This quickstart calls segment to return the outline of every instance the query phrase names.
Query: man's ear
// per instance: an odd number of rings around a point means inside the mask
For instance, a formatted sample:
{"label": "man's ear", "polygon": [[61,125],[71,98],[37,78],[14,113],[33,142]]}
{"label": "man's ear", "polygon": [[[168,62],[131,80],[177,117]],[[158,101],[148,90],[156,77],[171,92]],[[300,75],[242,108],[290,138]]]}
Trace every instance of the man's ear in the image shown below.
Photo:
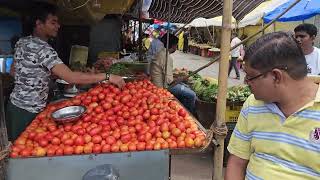
{"label": "man's ear", "polygon": [[274,69],[272,72],[273,77],[272,77],[274,81],[278,84],[279,83],[283,80],[284,76],[284,75],[283,71],[282,71],[278,69]]}
{"label": "man's ear", "polygon": [[43,24],[41,20],[36,20],[36,24],[35,22],[36,27],[42,24]]}
{"label": "man's ear", "polygon": [[316,37],[317,36],[313,35],[309,38],[312,38],[310,39],[314,41]]}

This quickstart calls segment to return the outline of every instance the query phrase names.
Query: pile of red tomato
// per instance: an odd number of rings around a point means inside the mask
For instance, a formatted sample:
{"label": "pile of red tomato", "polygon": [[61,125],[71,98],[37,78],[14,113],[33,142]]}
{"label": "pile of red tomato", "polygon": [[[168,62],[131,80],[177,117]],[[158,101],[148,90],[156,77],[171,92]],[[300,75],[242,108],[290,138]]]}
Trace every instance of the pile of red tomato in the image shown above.
{"label": "pile of red tomato", "polygon": [[[54,104],[49,105],[45,110],[38,115],[14,143],[11,149],[10,157],[14,158],[35,156],[39,157],[44,156],[56,156],[80,154],[120,152],[137,151],[184,148],[195,148],[203,146],[205,139],[205,135],[180,104],[172,99],[172,95],[167,90],[155,87],[149,80],[145,80],[127,83],[122,90],[110,84],[101,84],[91,89],[87,92],[79,95],[69,100]],[[77,121],[73,123],[58,124],[51,119],[51,113],[58,109],[71,105],[83,105],[87,107],[86,113]]]}

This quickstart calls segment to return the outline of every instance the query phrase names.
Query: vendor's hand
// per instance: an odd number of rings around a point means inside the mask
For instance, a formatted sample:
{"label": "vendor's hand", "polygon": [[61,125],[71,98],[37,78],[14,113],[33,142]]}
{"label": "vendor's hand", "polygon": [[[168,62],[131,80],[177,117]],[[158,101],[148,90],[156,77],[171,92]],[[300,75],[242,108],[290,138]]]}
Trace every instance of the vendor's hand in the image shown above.
{"label": "vendor's hand", "polygon": [[243,61],[243,58],[241,56],[237,58],[237,61]]}
{"label": "vendor's hand", "polygon": [[116,85],[120,88],[122,88],[125,84],[125,83],[124,79],[120,76],[115,75],[111,74],[110,73],[109,82]]}
{"label": "vendor's hand", "polygon": [[141,74],[136,74],[137,79],[150,79],[148,75],[144,73],[139,73]]}

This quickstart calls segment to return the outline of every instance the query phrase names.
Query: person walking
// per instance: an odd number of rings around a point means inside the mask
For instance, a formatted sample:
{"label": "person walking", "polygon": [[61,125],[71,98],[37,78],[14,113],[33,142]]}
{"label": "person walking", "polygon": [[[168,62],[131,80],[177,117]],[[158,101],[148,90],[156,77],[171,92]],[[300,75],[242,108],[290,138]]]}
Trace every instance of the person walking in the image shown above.
{"label": "person walking", "polygon": [[[228,77],[229,77],[233,67],[234,71],[235,69],[236,75],[236,79],[240,80],[240,74],[238,69],[237,64],[238,61],[242,61],[243,57],[242,53],[241,53],[243,50],[243,45],[241,45],[231,51],[231,62],[230,60],[229,66]],[[231,47],[233,47],[237,44],[241,42],[242,41],[238,38],[236,33],[232,33],[232,36]]]}

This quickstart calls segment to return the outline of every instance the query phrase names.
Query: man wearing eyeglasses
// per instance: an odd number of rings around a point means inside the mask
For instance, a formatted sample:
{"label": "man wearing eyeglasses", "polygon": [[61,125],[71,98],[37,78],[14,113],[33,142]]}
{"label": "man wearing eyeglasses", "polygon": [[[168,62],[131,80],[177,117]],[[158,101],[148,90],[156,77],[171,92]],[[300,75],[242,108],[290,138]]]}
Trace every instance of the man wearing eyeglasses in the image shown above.
{"label": "man wearing eyeglasses", "polygon": [[225,176],[225,180],[261,179],[268,180],[288,179],[297,180],[315,180],[320,178],[320,94],[319,86],[307,78],[307,64],[303,52],[292,36],[283,32],[276,32],[262,36],[247,49],[244,58],[244,70],[246,74],[245,81],[249,86],[253,94],[245,102],[242,109],[228,146],[230,155]]}
{"label": "man wearing eyeglasses", "polygon": [[320,73],[320,51],[318,48],[313,46],[314,45],[314,41],[317,35],[317,27],[311,24],[300,24],[294,29],[295,35],[295,37],[299,44],[302,49],[305,56],[308,67],[308,74],[311,75],[319,75]]}

